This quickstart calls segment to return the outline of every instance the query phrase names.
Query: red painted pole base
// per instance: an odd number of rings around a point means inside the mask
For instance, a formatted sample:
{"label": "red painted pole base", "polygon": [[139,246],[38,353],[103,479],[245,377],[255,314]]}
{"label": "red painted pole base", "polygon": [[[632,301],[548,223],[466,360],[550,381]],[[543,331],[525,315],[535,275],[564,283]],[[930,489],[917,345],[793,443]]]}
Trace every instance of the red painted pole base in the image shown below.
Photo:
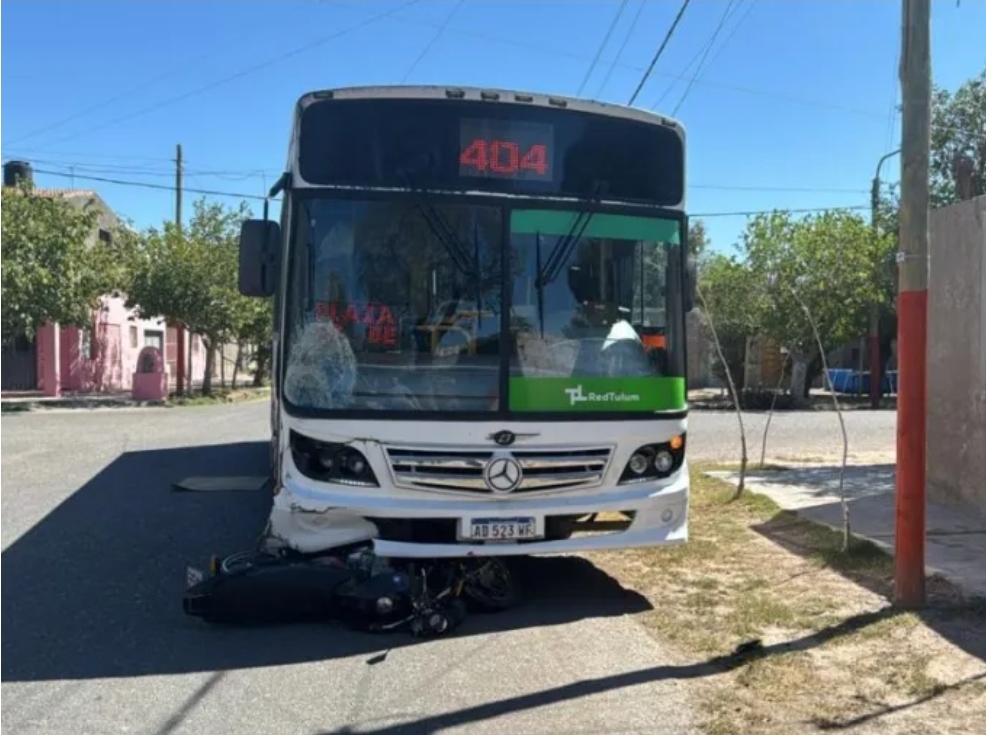
{"label": "red painted pole base", "polygon": [[920,607],[925,599],[926,428],[927,404],[927,290],[900,292],[898,299],[898,382],[896,503],[895,564],[895,596],[897,604],[906,607]]}

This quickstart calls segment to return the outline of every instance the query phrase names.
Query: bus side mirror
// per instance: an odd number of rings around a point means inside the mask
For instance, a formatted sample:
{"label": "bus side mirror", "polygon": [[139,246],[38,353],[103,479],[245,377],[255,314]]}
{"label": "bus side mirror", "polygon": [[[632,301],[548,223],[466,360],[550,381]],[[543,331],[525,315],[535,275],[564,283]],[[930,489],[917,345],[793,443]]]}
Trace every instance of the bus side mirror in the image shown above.
{"label": "bus side mirror", "polygon": [[697,296],[697,282],[698,278],[697,267],[697,261],[690,253],[686,258],[685,264],[684,303],[686,313],[690,312],[695,308]]}
{"label": "bus side mirror", "polygon": [[241,226],[239,246],[239,290],[242,295],[252,297],[269,297],[275,293],[278,268],[278,245],[280,237],[280,228],[276,221],[251,219],[243,222]]}

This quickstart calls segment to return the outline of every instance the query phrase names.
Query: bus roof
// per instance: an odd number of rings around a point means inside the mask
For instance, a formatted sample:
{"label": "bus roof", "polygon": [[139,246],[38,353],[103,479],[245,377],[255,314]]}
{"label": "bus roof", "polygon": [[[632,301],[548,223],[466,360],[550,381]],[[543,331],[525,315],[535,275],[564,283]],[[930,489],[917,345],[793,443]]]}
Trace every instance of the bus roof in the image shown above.
{"label": "bus roof", "polygon": [[315,91],[303,94],[298,100],[296,108],[298,114],[307,106],[321,99],[360,99],[375,98],[406,99],[438,99],[473,100],[505,104],[530,105],[586,112],[671,127],[683,133],[685,128],[679,121],[648,110],[616,104],[559,95],[542,94],[524,91],[473,87],[433,85],[387,85],[379,86],[348,87]]}

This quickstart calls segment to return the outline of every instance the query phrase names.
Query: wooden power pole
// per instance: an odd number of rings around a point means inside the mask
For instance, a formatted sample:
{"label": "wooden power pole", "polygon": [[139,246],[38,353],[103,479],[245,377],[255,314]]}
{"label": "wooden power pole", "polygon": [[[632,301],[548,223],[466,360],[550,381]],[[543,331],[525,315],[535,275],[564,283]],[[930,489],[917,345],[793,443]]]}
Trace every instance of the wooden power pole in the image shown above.
{"label": "wooden power pole", "polygon": [[925,555],[928,280],[929,268],[929,180],[931,95],[932,87],[930,52],[930,0],[903,0],[901,60],[899,69],[903,107],[902,116],[900,233],[898,316],[898,392],[895,561],[895,602],[902,607],[921,607],[925,598]]}
{"label": "wooden power pole", "polygon": [[[182,226],[183,167],[183,160],[182,147],[179,143],[176,147],[175,194],[175,226],[180,233]],[[179,324],[176,327],[176,393],[180,396],[184,394],[185,367],[185,330],[183,325]]]}

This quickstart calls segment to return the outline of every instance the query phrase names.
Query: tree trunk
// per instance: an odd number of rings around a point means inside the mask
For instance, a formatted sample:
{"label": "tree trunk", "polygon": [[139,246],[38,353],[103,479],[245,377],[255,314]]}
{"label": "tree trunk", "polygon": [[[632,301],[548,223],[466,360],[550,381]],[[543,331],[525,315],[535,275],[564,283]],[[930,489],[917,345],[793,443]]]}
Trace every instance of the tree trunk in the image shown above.
{"label": "tree trunk", "polygon": [[256,345],[255,354],[255,361],[256,367],[253,379],[253,387],[262,387],[269,368],[271,354],[271,345],[268,343]]}
{"label": "tree trunk", "polygon": [[803,355],[792,355],[791,382],[791,396],[793,406],[797,408],[805,408],[808,404],[807,392],[808,388],[808,361]]}
{"label": "tree trunk", "polygon": [[211,339],[203,339],[205,350],[205,362],[202,386],[202,396],[208,396],[212,394],[212,381],[214,369],[216,353],[215,342]]}
{"label": "tree trunk", "polygon": [[226,356],[225,351],[225,342],[217,348],[217,356],[219,360],[220,378],[220,384],[222,389],[224,390],[226,386],[225,373]]}
{"label": "tree trunk", "polygon": [[241,342],[237,342],[237,350],[234,364],[231,382],[231,387],[234,391],[237,386],[237,380],[238,374],[241,364],[243,353],[243,347]]}

